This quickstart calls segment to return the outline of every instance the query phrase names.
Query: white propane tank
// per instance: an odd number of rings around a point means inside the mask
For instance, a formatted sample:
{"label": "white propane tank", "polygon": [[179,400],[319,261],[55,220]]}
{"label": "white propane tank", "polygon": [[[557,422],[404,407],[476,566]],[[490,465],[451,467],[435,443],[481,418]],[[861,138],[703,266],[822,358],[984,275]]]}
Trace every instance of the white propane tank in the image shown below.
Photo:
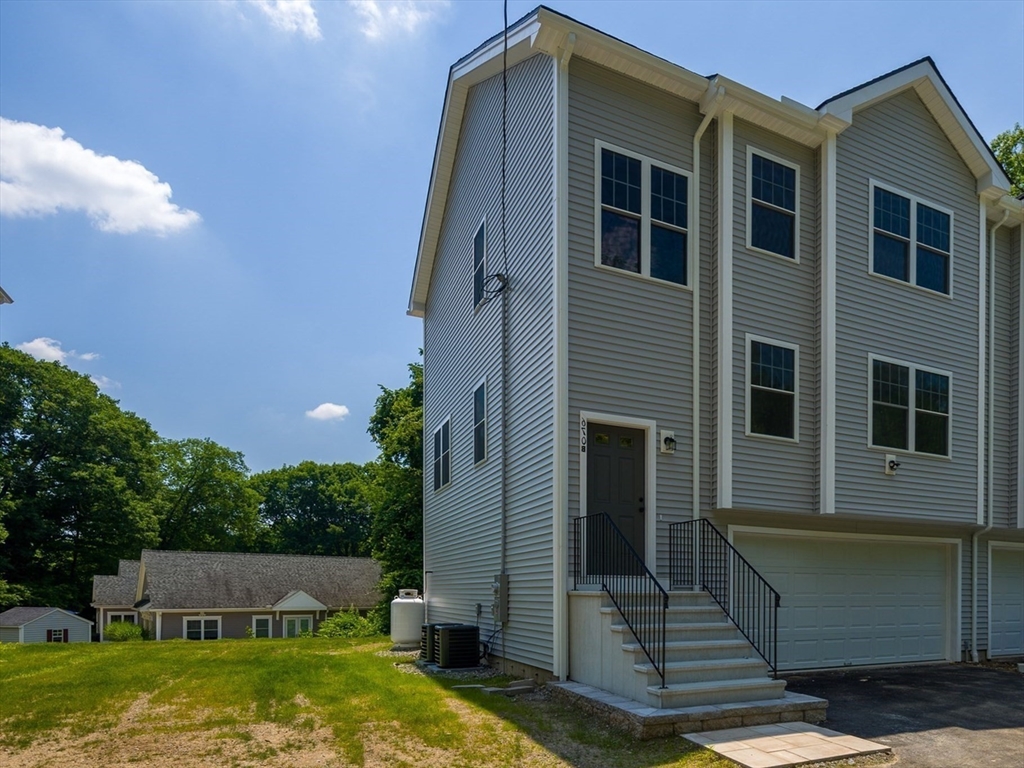
{"label": "white propane tank", "polygon": [[424,621],[424,602],[418,595],[418,591],[414,589],[401,589],[398,596],[391,603],[391,640],[397,647],[418,649],[420,643],[421,628]]}

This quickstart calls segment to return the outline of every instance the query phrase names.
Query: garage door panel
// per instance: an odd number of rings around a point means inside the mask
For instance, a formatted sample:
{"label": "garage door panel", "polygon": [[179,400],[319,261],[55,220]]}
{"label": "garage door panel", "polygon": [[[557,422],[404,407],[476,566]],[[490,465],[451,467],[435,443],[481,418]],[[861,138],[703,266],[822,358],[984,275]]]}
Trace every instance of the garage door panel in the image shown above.
{"label": "garage door panel", "polygon": [[993,548],[991,552],[991,565],[989,651],[990,656],[1024,655],[1024,550]]}
{"label": "garage door panel", "polygon": [[904,662],[945,659],[948,633],[947,600],[949,556],[948,545],[842,539],[813,540],[795,537],[737,533],[735,546],[783,597],[779,615],[779,666],[784,669]]}

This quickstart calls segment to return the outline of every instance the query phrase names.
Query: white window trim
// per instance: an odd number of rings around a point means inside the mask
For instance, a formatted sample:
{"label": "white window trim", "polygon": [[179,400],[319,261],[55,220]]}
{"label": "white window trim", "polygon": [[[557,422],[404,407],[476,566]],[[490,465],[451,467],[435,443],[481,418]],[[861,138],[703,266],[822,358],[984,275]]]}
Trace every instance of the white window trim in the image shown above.
{"label": "white window trim", "polygon": [[137,614],[130,612],[114,612],[106,614],[106,623],[109,627],[110,623],[115,623],[115,617],[122,617],[118,620],[123,623],[125,615],[126,616],[130,617],[133,624],[138,624]]}
{"label": "white window trim", "polygon": [[273,619],[272,615],[252,615],[251,628],[253,632],[253,637],[256,638],[256,621],[260,619],[266,619],[268,622],[268,639],[273,638]]}
{"label": "white window trim", "polygon": [[480,301],[474,303],[474,312],[478,311],[487,303],[486,298],[487,267],[488,261],[487,234],[486,217],[484,217],[474,231],[471,241],[472,256],[472,289],[475,297],[475,276],[476,272],[475,261],[475,237],[482,229],[484,234],[483,239],[483,258],[481,264],[481,269],[483,273],[483,288]]}
{"label": "white window trim", "polygon": [[[801,166],[793,161],[785,159],[748,144],[747,148],[746,169],[746,225],[745,244],[747,249],[752,252],[768,255],[782,260],[787,263],[800,264],[800,232],[801,220],[800,216],[801,202]],[[754,202],[752,194],[752,158],[754,154],[771,161],[795,170],[795,210],[791,211],[760,200],[757,201],[759,205],[794,216],[794,254],[792,258],[781,254],[757,247],[752,245],[752,210]]]}
{"label": "white window trim", "polygon": [[[945,461],[953,460],[953,412],[954,378],[952,372],[928,365],[920,365],[904,360],[868,353],[867,378],[868,383],[867,394],[867,446],[870,450],[895,454],[908,455]],[[873,365],[875,361],[901,366],[909,369],[908,380],[909,387],[908,402],[908,445],[916,447],[916,371],[919,370],[947,377],[949,382],[949,407],[947,416],[947,445],[948,453],[944,455],[918,451],[914,449],[903,449],[873,444]]]}
{"label": "white window trim", "polygon": [[62,628],[52,628],[47,631],[51,633],[50,635],[51,639],[55,633],[61,633],[62,640],[49,639],[44,642],[49,643],[70,643],[70,633],[68,627]]}
{"label": "white window trim", "polygon": [[[673,165],[603,141],[595,138],[594,167],[595,180],[594,197],[594,265],[600,270],[639,279],[682,290],[692,290],[694,272],[693,266],[692,209],[691,201],[694,193],[692,173]],[[601,154],[602,148],[641,161],[641,199],[640,232],[641,250],[640,254],[641,272],[636,273],[603,264],[601,258],[602,239],[601,235],[602,189]],[[652,224],[650,196],[650,170],[652,165],[685,177],[687,182],[686,262],[685,285],[650,276],[650,232]],[[678,227],[658,221],[658,226],[664,226],[675,231],[681,231]],[[632,217],[637,214],[623,211]]]}
{"label": "white window trim", "polygon": [[[473,410],[472,427],[474,467],[480,467],[486,464],[490,455],[488,448],[488,428],[489,422],[488,413],[490,402],[489,390],[486,377],[484,377],[477,382],[472,389],[471,396],[471,406]],[[483,458],[478,461],[475,460],[475,433],[477,424],[475,420],[475,397],[476,391],[482,386],[484,389],[484,413],[483,417],[484,443],[484,453]]]}
{"label": "white window trim", "polygon": [[[955,218],[953,210],[949,208],[912,194],[890,184],[869,178],[868,216],[868,273],[873,277],[901,286],[908,286],[932,296],[952,299],[954,295],[954,246]],[[904,281],[874,271],[874,195],[876,187],[910,200],[910,233],[908,253],[908,269],[910,280]],[[950,244],[948,274],[949,293],[944,293],[916,284],[917,214],[918,203],[950,216]]]}
{"label": "white window trim", "polygon": [[187,624],[190,620],[203,622],[201,636],[199,642],[206,641],[205,634],[205,621],[217,621],[217,640],[222,639],[223,635],[222,626],[222,616],[208,616],[194,615],[192,616],[182,616],[182,638],[187,640]]}
{"label": "white window trim", "polygon": [[[435,457],[432,455],[431,460],[430,483],[434,493],[439,493],[451,486],[453,478],[453,463],[452,459],[453,443],[452,419],[450,415],[442,420],[432,434],[431,443],[431,450],[433,453],[435,440],[434,438],[442,429],[445,424],[448,424],[449,438],[448,463],[449,467],[449,478],[447,483],[443,483],[443,470],[442,473],[442,484],[435,488],[433,478],[433,469]],[[442,443],[442,457],[444,452]]]}
{"label": "white window trim", "polygon": [[[287,630],[288,622],[292,620],[299,621],[303,619],[308,619],[310,632],[313,630],[313,614],[295,614],[295,615],[282,616],[282,638],[288,638],[288,634]],[[301,628],[299,628],[297,632],[301,633]]]}
{"label": "white window trim", "polygon": [[[748,333],[745,338],[745,436],[752,438],[791,444],[799,444],[800,428],[800,349],[798,345]],[[751,348],[751,343],[756,341],[764,344],[791,349],[794,353],[794,413],[794,438],[790,438],[751,432],[751,395],[752,385],[750,372],[751,360],[750,352]],[[774,390],[770,391],[784,392],[784,390]]]}

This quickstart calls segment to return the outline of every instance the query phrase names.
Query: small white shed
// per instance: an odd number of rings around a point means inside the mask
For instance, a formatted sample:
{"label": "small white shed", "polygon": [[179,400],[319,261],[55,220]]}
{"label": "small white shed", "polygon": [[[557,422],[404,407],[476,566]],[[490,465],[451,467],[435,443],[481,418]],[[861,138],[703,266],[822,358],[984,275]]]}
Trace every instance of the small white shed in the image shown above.
{"label": "small white shed", "polygon": [[92,622],[63,609],[52,607],[16,607],[0,613],[0,642],[36,643],[41,642],[90,642],[92,638]]}

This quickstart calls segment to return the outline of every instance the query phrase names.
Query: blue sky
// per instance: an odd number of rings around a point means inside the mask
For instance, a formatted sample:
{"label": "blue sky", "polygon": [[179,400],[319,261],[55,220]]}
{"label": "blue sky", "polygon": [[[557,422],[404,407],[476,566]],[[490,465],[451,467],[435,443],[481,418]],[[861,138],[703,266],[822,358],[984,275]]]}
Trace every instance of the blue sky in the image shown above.
{"label": "blue sky", "polygon": [[[0,308],[0,340],[89,374],[124,407],[146,417],[165,438],[208,437],[243,453],[254,472],[300,461],[365,461],[377,454],[365,430],[380,385],[403,386],[421,343],[420,321],[404,315],[449,65],[502,27],[502,6],[498,1],[454,2],[103,2],[68,2],[0,2],[0,283],[16,302]],[[774,97],[785,95],[809,105],[929,54],[986,139],[1024,119],[1024,2],[772,3],[552,2],[551,7],[701,74],[721,73]],[[536,3],[511,1],[509,20],[524,16]]]}

